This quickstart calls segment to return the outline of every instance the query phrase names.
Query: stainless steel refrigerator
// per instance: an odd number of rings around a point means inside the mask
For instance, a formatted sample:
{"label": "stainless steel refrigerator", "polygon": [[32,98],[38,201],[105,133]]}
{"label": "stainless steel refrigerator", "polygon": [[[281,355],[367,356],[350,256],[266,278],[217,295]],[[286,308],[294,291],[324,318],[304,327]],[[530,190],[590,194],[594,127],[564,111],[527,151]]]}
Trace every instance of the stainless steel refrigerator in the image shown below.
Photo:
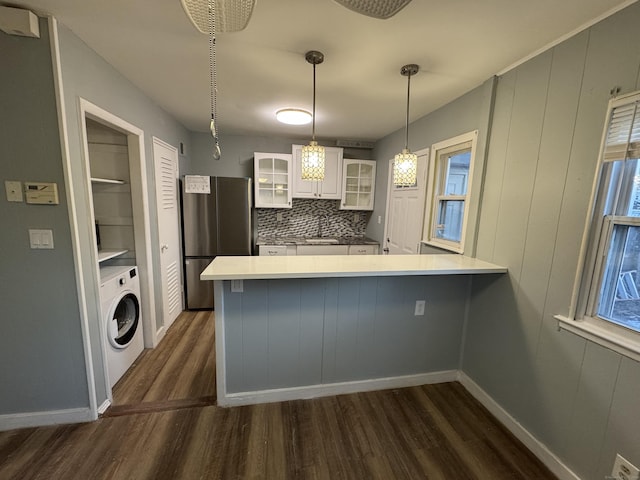
{"label": "stainless steel refrigerator", "polygon": [[[238,256],[252,255],[253,241],[251,197],[251,178],[206,177],[194,178],[201,181],[201,185],[193,187],[193,177],[186,179],[182,177],[181,181],[182,231],[186,308],[190,310],[214,309],[213,292],[213,281],[200,281],[200,274],[217,255]],[[199,193],[208,189],[204,186],[208,180],[210,193]]]}

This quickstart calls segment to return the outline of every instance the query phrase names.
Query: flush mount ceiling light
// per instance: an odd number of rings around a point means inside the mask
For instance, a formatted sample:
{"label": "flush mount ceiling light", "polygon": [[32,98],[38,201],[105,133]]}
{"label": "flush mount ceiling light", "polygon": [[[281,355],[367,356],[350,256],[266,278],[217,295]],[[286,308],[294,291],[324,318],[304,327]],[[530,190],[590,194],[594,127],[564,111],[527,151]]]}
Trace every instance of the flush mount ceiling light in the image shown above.
{"label": "flush mount ceiling light", "polygon": [[336,2],[349,9],[361,14],[380,19],[385,19],[389,18],[397,13],[408,4],[412,0],[335,0]]}
{"label": "flush mount ceiling light", "polygon": [[324,61],[324,55],[318,51],[310,51],[305,54],[305,60],[313,65],[313,100],[312,123],[312,138],[309,145],[302,147],[301,158],[301,178],[304,180],[324,180],[325,150],[323,146],[319,146],[315,140],[315,131],[316,75],[316,66]]}
{"label": "flush mount ceiling light", "polygon": [[276,117],[279,122],[291,125],[303,125],[307,124],[311,122],[313,117],[311,113],[305,110],[299,109],[288,108],[276,111]]}
{"label": "flush mount ceiling light", "polygon": [[215,5],[215,10],[216,26],[218,32],[234,32],[243,30],[247,25],[252,14],[255,3],[255,0],[181,0],[181,4],[187,15],[197,30],[204,34],[209,34],[209,4]]}
{"label": "flush mount ceiling light", "polygon": [[412,186],[416,185],[417,179],[417,155],[411,153],[408,147],[409,108],[410,98],[410,80],[411,76],[416,74],[419,70],[419,66],[415,64],[409,64],[402,67],[400,74],[407,77],[407,101],[405,131],[405,147],[402,152],[396,155],[394,159],[393,172],[393,184],[396,186]]}

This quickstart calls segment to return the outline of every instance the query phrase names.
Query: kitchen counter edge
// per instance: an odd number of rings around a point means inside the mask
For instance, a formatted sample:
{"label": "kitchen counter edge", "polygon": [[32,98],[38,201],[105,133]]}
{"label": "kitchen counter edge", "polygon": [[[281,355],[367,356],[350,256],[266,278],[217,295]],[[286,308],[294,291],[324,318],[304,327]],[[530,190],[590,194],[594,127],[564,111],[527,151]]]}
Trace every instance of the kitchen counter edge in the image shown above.
{"label": "kitchen counter edge", "polygon": [[316,256],[291,256],[269,257],[265,256],[231,257],[220,256],[215,258],[200,275],[200,280],[223,280],[309,278],[387,276],[445,275],[507,273],[507,268],[470,257],[454,254],[436,255],[366,255],[358,256],[338,255]]}

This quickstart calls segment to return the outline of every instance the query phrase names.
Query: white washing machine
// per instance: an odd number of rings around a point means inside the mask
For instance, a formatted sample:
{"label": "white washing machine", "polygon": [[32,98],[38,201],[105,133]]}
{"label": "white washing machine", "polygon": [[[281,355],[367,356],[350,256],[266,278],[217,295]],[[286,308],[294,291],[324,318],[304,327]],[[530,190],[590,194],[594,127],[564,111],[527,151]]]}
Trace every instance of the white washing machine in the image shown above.
{"label": "white washing machine", "polygon": [[137,267],[133,266],[115,266],[100,268],[101,284],[100,292],[102,311],[102,323],[101,327],[106,339],[105,346],[107,369],[111,388],[131,366],[144,349],[142,325],[140,294],[140,287]]}

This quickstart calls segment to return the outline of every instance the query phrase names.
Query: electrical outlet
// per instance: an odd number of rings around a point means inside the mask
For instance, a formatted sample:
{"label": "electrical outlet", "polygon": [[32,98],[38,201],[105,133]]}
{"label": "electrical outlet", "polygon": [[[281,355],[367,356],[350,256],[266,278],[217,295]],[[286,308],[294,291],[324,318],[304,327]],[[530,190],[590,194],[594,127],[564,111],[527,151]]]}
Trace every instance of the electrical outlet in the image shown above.
{"label": "electrical outlet", "polygon": [[283,216],[282,212],[278,212],[276,215],[276,220],[279,222],[283,221]]}
{"label": "electrical outlet", "polygon": [[231,280],[231,292],[234,293],[242,293],[243,291],[243,280]]}
{"label": "electrical outlet", "polygon": [[353,223],[356,223],[360,221],[360,215],[356,213],[355,215],[354,213],[353,219]]}
{"label": "electrical outlet", "polygon": [[424,300],[417,300],[415,306],[415,310],[414,315],[417,316],[423,316],[425,313],[425,309],[426,301]]}
{"label": "electrical outlet", "polygon": [[612,472],[612,478],[618,480],[640,480],[640,470],[619,454],[617,454],[614,464]]}

